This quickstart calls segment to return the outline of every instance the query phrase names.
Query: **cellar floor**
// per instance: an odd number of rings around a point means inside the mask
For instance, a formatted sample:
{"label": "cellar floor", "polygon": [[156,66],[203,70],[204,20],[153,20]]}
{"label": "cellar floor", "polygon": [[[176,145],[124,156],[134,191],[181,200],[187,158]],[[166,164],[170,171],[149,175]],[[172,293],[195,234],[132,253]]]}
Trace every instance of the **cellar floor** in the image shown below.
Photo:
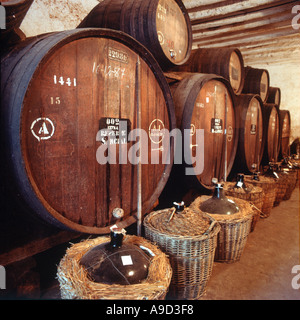
{"label": "cellar floor", "polygon": [[[282,201],[279,206],[273,208],[271,214],[268,218],[259,220],[254,230],[248,237],[247,243],[240,261],[232,263],[214,263],[212,275],[208,283],[206,292],[199,300],[300,300],[300,289],[294,289],[292,286],[292,279],[297,275],[292,273],[293,266],[300,265],[300,242],[299,231],[300,227],[299,214],[299,188],[296,188],[289,201]],[[45,291],[42,298],[47,299],[59,299],[59,293],[58,284],[54,284],[51,288]],[[293,282],[299,283],[299,280]]]}
{"label": "cellar floor", "polygon": [[300,217],[299,206],[299,188],[296,188],[289,200],[283,201],[276,207],[272,209],[271,214],[268,218],[259,220],[254,230],[249,236],[243,253],[239,262],[229,264],[223,263],[214,263],[212,275],[208,283],[206,292],[201,299],[212,300],[300,300],[300,288],[293,290],[292,283],[292,279],[297,275],[292,273],[293,266],[300,265],[300,238],[299,234],[300,226],[299,215]]}

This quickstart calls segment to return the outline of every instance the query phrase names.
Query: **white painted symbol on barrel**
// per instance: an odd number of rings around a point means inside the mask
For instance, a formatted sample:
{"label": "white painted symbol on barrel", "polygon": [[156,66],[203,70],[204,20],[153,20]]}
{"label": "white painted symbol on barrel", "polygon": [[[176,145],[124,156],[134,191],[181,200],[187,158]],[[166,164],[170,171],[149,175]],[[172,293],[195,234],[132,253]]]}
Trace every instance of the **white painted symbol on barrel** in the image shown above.
{"label": "white painted symbol on barrel", "polygon": [[164,43],[164,36],[162,32],[160,31],[157,32],[158,38],[160,45],[163,45]]}
{"label": "white painted symbol on barrel", "polygon": [[158,144],[163,140],[164,136],[164,131],[165,127],[163,121],[159,119],[155,119],[150,123],[149,130],[149,137],[152,142],[156,144]]}
{"label": "white painted symbol on barrel", "polygon": [[228,126],[227,131],[227,141],[230,142],[232,141],[233,135],[233,130],[232,126]]}
{"label": "white painted symbol on barrel", "polygon": [[53,122],[48,118],[42,117],[40,118],[39,118],[34,121],[33,122],[30,129],[33,135],[38,141],[50,139],[53,136],[55,129]]}
{"label": "white painted symbol on barrel", "polygon": [[196,133],[196,129],[194,124],[191,124],[190,132],[190,136],[192,136]]}

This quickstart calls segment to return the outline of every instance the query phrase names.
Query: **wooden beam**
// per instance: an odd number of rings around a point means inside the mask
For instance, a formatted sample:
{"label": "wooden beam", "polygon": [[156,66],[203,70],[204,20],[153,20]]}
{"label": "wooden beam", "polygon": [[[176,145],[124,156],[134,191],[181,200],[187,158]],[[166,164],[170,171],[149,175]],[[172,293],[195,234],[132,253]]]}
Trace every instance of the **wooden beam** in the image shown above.
{"label": "wooden beam", "polygon": [[242,34],[236,35],[229,37],[225,36],[221,38],[208,39],[204,40],[200,39],[193,39],[193,45],[197,45],[199,47],[207,47],[230,46],[240,46],[242,42],[244,46],[247,43],[258,41],[268,40],[269,39],[273,39],[284,36],[298,33],[298,30],[294,30],[291,26],[285,26],[285,25],[271,32],[270,33],[270,29],[266,30],[255,30],[255,32],[247,32]]}
{"label": "wooden beam", "polygon": [[244,60],[244,64],[250,66],[255,65],[253,64],[272,63],[278,62],[293,63],[299,65],[300,60],[299,58],[300,54],[300,50],[293,52],[292,52],[288,49],[277,52],[279,51],[269,51],[261,52],[260,54],[252,55],[243,54]]}
{"label": "wooden beam", "polygon": [[[199,0],[184,0],[182,1],[185,6],[187,10],[193,10],[193,8],[199,7]],[[211,4],[211,3],[215,3],[215,4],[224,2],[224,0],[201,0],[201,6],[205,6]]]}
{"label": "wooden beam", "polygon": [[[295,45],[294,46],[286,47],[282,47],[279,51],[277,47],[273,46],[257,48],[256,50],[247,49],[243,48],[240,49],[242,53],[243,57],[249,56],[253,56],[262,54],[267,53],[272,53],[285,54],[288,52],[290,52],[292,54],[299,54],[300,52],[300,48]],[[300,55],[298,55],[298,58],[300,64]]]}
{"label": "wooden beam", "polygon": [[294,48],[299,48],[299,43],[300,39],[296,37],[286,38],[288,37],[282,37],[278,42],[278,39],[267,41],[256,42],[252,44],[245,46],[239,46],[240,50],[244,52],[248,52],[255,53],[261,51],[272,49],[275,48],[278,52],[278,47],[280,47],[280,51],[281,50],[285,48],[289,48],[294,51]]}
{"label": "wooden beam", "polygon": [[282,0],[265,0],[261,1],[251,0],[238,1],[208,0],[199,1],[193,0],[183,0],[188,10],[192,25],[193,39],[193,49],[199,47],[238,47],[245,56],[245,61],[257,61],[260,63],[267,63],[275,61],[287,61],[287,60],[300,62],[299,31],[292,28],[291,23],[293,18],[292,9],[300,1]]}
{"label": "wooden beam", "polygon": [[244,43],[242,42],[239,43],[239,48],[244,48],[261,47],[273,44],[278,47],[279,43],[281,44],[283,42],[292,42],[298,45],[300,40],[300,34],[298,33],[293,33],[295,34],[285,35],[284,35],[279,38],[268,38],[270,39],[263,38],[262,40],[250,42],[249,41]]}
{"label": "wooden beam", "polygon": [[218,22],[210,23],[206,25],[199,25],[193,26],[192,30],[194,37],[198,34],[203,34],[208,35],[219,32],[225,32],[249,28],[255,26],[263,26],[266,24],[288,20],[290,25],[293,16],[291,12],[292,7],[290,4],[280,8],[264,10],[259,13],[249,14],[245,17],[241,18],[242,17],[227,19],[230,21],[224,20]]}
{"label": "wooden beam", "polygon": [[[235,44],[231,47],[238,47],[241,51],[244,61],[245,65],[250,65],[254,63],[264,63],[272,61],[272,63],[279,62],[295,63],[300,64],[300,49],[299,45],[300,41],[300,34],[298,33],[296,34],[288,35],[277,38],[273,38],[267,39],[265,38],[251,42]],[[198,48],[195,45],[193,48],[194,49]]]}
{"label": "wooden beam", "polygon": [[202,41],[204,41],[216,39],[216,40],[228,37],[237,36],[241,34],[245,35],[263,31],[268,31],[268,33],[271,33],[282,27],[289,26],[291,29],[291,21],[290,16],[288,13],[287,15],[281,16],[279,20],[278,18],[264,20],[259,23],[248,24],[246,25],[234,27],[229,28],[211,32],[204,32],[193,34],[193,38],[196,42],[199,38]]}
{"label": "wooden beam", "polygon": [[[234,17],[241,15],[245,15],[254,12],[283,5],[285,4],[292,3],[296,4],[298,1],[283,0],[277,1],[267,0],[265,1],[238,1],[242,5],[238,6],[236,4],[232,4],[228,6],[219,7],[214,10],[200,11],[196,14],[192,13],[189,13],[192,25],[198,25],[196,24],[206,23],[210,21],[214,21],[227,18]],[[195,9],[191,9],[187,11],[189,12]],[[259,4],[254,6],[254,3]],[[235,9],[238,7],[240,9]]]}
{"label": "wooden beam", "polygon": [[224,41],[234,39],[238,40],[250,37],[262,35],[270,35],[275,34],[278,30],[282,30],[283,28],[290,29],[294,30],[291,28],[290,21],[284,20],[284,21],[266,24],[264,27],[258,26],[257,26],[250,28],[243,28],[228,32],[224,32],[210,36],[205,36],[200,38],[196,37],[193,37],[193,41],[198,41],[198,38],[200,43],[205,43],[209,42],[210,43]]}
{"label": "wooden beam", "polygon": [[[196,4],[199,4],[199,1],[195,2],[196,6],[194,7],[188,7],[187,10],[189,14],[194,13],[199,13],[200,11],[215,10],[220,8],[221,7],[226,7],[233,4],[237,7],[238,3],[245,2],[245,1],[225,0],[220,0],[222,1],[215,1],[217,2],[210,1],[205,3],[202,1],[201,0],[201,5],[198,5]],[[185,3],[190,1],[183,1]]]}
{"label": "wooden beam", "polygon": [[258,11],[246,14],[246,15],[235,16],[222,19],[192,26],[192,30],[214,30],[215,28],[235,26],[237,25],[241,25],[249,22],[250,23],[257,21],[264,20],[266,17],[271,16],[274,14],[278,14],[279,15],[283,12],[287,11],[291,11],[293,6],[292,4],[287,4],[282,6]]}
{"label": "wooden beam", "polygon": [[295,48],[284,48],[279,51],[275,49],[277,48],[273,48],[266,50],[262,50],[254,53],[252,52],[247,53],[249,52],[242,50],[241,51],[243,56],[244,64],[248,63],[249,65],[249,61],[255,61],[259,58],[266,56],[271,56],[269,55],[275,56],[279,59],[286,60],[298,60],[298,65],[300,61],[300,51],[299,49],[294,47]]}

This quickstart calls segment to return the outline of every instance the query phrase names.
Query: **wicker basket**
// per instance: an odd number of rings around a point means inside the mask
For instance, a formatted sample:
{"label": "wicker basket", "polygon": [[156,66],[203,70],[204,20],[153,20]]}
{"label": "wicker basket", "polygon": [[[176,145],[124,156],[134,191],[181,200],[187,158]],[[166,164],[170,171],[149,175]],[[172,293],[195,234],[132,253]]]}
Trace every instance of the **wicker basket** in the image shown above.
{"label": "wicker basket", "polygon": [[[240,260],[242,254],[244,250],[251,227],[253,212],[252,208],[248,202],[237,198],[227,197],[234,201],[238,206],[240,210],[238,213],[230,215],[216,214],[211,215],[217,220],[221,227],[220,231],[217,238],[217,247],[215,253],[215,261],[222,262],[234,262]],[[201,212],[200,207],[201,203],[209,198],[209,196],[202,196],[195,199],[190,207]]]}
{"label": "wicker basket", "polygon": [[[174,299],[186,299],[191,300],[200,298],[205,291],[208,281],[211,276],[217,239],[217,235],[220,230],[219,224],[212,218],[208,215],[199,213],[189,208],[185,208],[185,213],[181,214],[175,214],[173,219],[168,223],[172,208],[150,213],[144,220],[145,234],[146,237],[157,244],[169,257],[173,272],[168,297]],[[206,221],[207,225],[203,228],[199,225],[202,221]]]}
{"label": "wicker basket", "polygon": [[254,231],[256,224],[260,218],[260,216],[262,213],[263,200],[264,194],[262,189],[263,188],[249,184],[247,184],[248,193],[242,188],[234,188],[234,187],[236,183],[234,182],[225,182],[223,188],[226,196],[229,196],[234,198],[238,198],[243,200],[248,201],[253,208],[253,216],[251,226],[251,232]]}
{"label": "wicker basket", "polygon": [[289,200],[291,196],[291,195],[295,188],[297,184],[297,179],[298,173],[296,169],[288,171],[288,180],[289,180],[285,195],[284,194],[283,200]]}
{"label": "wicker basket", "polygon": [[260,217],[262,218],[266,218],[270,216],[276,197],[277,191],[277,185],[276,181],[272,178],[261,176],[259,177],[260,181],[254,180],[253,181],[252,176],[245,176],[245,182],[248,184],[252,184],[252,185],[261,187],[263,190],[263,203]]}
{"label": "wicker basket", "polygon": [[289,183],[289,178],[287,173],[283,173],[279,172],[281,173],[276,173],[279,175],[279,179],[276,180],[277,188],[275,200],[273,206],[278,206],[283,199],[286,193]]}
{"label": "wicker basket", "polygon": [[165,299],[171,279],[172,271],[169,261],[165,254],[156,246],[145,239],[136,236],[126,235],[122,243],[133,244],[146,247],[151,250],[154,255],[151,261],[148,272],[148,276],[145,281],[138,284],[126,285],[121,285],[115,284],[111,285],[93,282],[88,278],[87,273],[83,266],[79,263],[82,256],[88,251],[94,247],[103,243],[110,241],[110,238],[106,236],[84,241],[74,245],[68,249],[65,255],[60,262],[57,272],[57,276],[60,286],[60,290],[62,299],[81,299],[130,300],[160,300]]}

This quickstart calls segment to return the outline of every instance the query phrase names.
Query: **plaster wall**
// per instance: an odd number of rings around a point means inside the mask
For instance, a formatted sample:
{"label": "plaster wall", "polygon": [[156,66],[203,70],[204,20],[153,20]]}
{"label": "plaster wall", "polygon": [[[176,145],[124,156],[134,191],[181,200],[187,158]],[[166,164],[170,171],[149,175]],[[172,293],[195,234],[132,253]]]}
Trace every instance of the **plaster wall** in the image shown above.
{"label": "plaster wall", "polygon": [[299,63],[280,63],[272,64],[272,62],[265,64],[256,64],[254,67],[266,69],[268,70],[270,77],[270,85],[274,87],[279,87],[281,91],[281,100],[280,109],[285,110],[289,110],[291,117],[291,129],[290,144],[298,137],[300,137],[300,55],[299,57]]}
{"label": "plaster wall", "polygon": [[28,11],[20,27],[20,28],[27,37],[33,36],[44,33],[50,32],[67,30],[76,28],[77,26],[83,19],[101,0],[54,0],[50,1],[44,0],[35,0]]}

